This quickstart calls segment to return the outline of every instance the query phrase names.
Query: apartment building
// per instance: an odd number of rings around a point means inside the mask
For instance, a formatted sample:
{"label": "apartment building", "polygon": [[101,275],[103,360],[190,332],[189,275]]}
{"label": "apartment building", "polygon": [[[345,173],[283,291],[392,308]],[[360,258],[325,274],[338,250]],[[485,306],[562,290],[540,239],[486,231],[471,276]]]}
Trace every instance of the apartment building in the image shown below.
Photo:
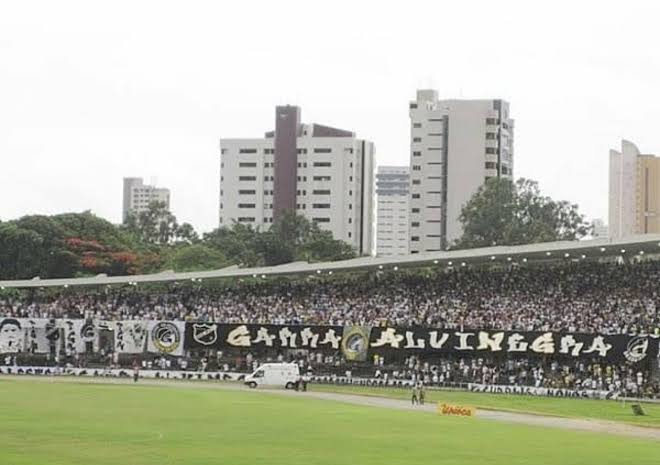
{"label": "apartment building", "polygon": [[623,139],[620,151],[610,149],[609,172],[609,231],[610,237],[621,238],[633,235],[653,233],[660,233],[660,157],[641,153],[634,143]]}
{"label": "apartment building", "polygon": [[146,210],[152,202],[163,202],[169,210],[170,206],[170,193],[169,189],[156,187],[152,185],[148,185],[144,184],[143,178],[133,177],[123,178],[123,196],[122,221],[125,221],[130,211],[138,214]]}
{"label": "apartment building", "polygon": [[486,180],[492,177],[513,178],[514,163],[513,146],[513,136],[514,122],[509,113],[509,104],[502,100],[439,100],[436,90],[418,90],[415,100],[409,103],[410,129],[410,213],[409,217],[410,253],[420,253],[444,250],[462,235],[462,226],[459,219],[462,208]]}
{"label": "apartment building", "polygon": [[377,208],[377,227],[376,238],[377,248],[376,255],[384,257],[409,255],[409,237],[408,233],[409,227],[409,180],[410,176],[409,167],[405,166],[380,166],[377,171],[376,178]]}
{"label": "apartment building", "polygon": [[275,129],[258,138],[241,139],[225,138],[220,139],[220,208],[219,220],[221,226],[237,222],[267,229],[279,215],[288,210],[293,210],[318,224],[321,228],[332,232],[334,238],[342,240],[352,245],[359,255],[373,254],[373,231],[374,209],[373,189],[374,169],[374,143],[356,137],[354,132],[322,125],[301,123],[301,109],[295,106],[277,106],[275,113]]}

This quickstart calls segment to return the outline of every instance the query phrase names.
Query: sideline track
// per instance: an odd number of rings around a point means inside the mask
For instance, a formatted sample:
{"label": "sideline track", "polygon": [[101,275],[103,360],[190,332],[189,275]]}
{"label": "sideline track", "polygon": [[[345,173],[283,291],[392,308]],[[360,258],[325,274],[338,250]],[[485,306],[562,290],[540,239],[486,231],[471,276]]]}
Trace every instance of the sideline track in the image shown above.
{"label": "sideline track", "polygon": [[[198,381],[141,379],[137,385],[199,389],[216,389],[263,393],[271,395],[281,395],[341,402],[356,405],[418,412],[435,415],[437,406],[433,403],[422,406],[413,406],[407,401],[382,397],[310,391],[304,392],[270,389],[251,389],[239,384],[221,383]],[[619,422],[600,420],[567,418],[563,417],[478,409],[476,417],[487,420],[579,431],[583,431],[601,433],[660,441],[660,428],[637,426]],[[131,379],[115,378],[95,378],[60,376],[0,375],[0,381],[34,381],[47,383],[64,382],[82,384],[98,384],[135,385]]]}

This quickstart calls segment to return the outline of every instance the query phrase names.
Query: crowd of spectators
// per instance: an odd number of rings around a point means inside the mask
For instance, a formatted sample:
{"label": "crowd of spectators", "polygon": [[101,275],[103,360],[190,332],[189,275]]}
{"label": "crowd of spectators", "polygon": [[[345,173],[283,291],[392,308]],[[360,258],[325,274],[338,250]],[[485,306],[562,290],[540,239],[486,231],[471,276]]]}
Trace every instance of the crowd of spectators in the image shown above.
{"label": "crowd of spectators", "polygon": [[620,333],[633,334],[656,331],[660,323],[660,261],[647,261],[633,264],[586,262],[555,265],[530,265],[492,269],[467,267],[449,270],[426,270],[359,273],[341,276],[244,280],[231,283],[179,283],[156,287],[147,285],[106,288],[71,288],[53,292],[45,290],[0,297],[0,316],[41,318],[64,317],[68,318],[197,320],[230,323],[365,325],[429,326],[447,328],[481,328],[485,329]]}

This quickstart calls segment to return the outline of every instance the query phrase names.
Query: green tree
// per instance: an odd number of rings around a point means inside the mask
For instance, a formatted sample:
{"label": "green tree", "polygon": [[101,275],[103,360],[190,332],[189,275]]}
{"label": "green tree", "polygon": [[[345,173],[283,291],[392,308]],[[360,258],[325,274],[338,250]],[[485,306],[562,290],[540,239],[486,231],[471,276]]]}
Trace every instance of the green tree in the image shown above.
{"label": "green tree", "polygon": [[210,270],[223,268],[229,265],[227,258],[219,251],[207,246],[200,244],[191,244],[175,247],[169,252],[169,256],[166,262],[166,268],[179,272]]}
{"label": "green tree", "polygon": [[219,228],[210,233],[204,234],[203,243],[214,249],[222,252],[230,262],[247,267],[264,265],[269,266],[282,264],[300,260],[308,262],[341,260],[355,257],[355,253],[350,245],[342,241],[334,239],[329,231],[322,230],[316,223],[310,221],[303,216],[297,215],[292,210],[281,214],[267,231],[262,231],[240,223],[235,223],[230,227]]}
{"label": "green tree", "polygon": [[549,197],[541,195],[537,182],[521,178],[514,183],[508,179],[491,178],[479,189],[462,209],[460,217],[463,227],[463,236],[453,245],[458,248],[470,248],[500,245],[514,245],[543,242],[580,239],[589,233],[590,227],[578,210],[578,205],[565,201],[556,201]]}
{"label": "green tree", "polygon": [[160,245],[168,244],[175,238],[179,226],[176,218],[167,208],[165,202],[151,202],[148,209],[139,213],[129,212],[123,224],[123,229],[145,244]]}
{"label": "green tree", "polygon": [[181,223],[176,229],[174,234],[176,243],[194,244],[199,241],[199,237],[197,233],[194,229],[192,225],[188,223]]}
{"label": "green tree", "polygon": [[21,228],[13,222],[0,223],[0,278],[5,279],[28,279],[42,275],[43,259],[46,255],[43,238],[37,232],[27,229]]}
{"label": "green tree", "polygon": [[207,246],[221,252],[232,263],[245,267],[251,267],[258,266],[263,264],[263,258],[261,254],[260,231],[251,226],[240,223],[235,223],[230,227],[221,227],[203,235],[202,243]]}

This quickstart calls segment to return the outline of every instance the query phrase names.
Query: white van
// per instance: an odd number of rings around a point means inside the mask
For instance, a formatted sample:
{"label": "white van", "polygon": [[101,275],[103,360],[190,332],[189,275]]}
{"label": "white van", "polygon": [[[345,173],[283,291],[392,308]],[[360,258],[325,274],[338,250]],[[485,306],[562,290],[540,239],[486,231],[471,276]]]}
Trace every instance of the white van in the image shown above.
{"label": "white van", "polygon": [[245,378],[244,383],[251,388],[255,388],[258,386],[281,387],[288,389],[293,389],[300,378],[299,368],[297,364],[293,363],[266,363],[258,367],[256,371]]}

